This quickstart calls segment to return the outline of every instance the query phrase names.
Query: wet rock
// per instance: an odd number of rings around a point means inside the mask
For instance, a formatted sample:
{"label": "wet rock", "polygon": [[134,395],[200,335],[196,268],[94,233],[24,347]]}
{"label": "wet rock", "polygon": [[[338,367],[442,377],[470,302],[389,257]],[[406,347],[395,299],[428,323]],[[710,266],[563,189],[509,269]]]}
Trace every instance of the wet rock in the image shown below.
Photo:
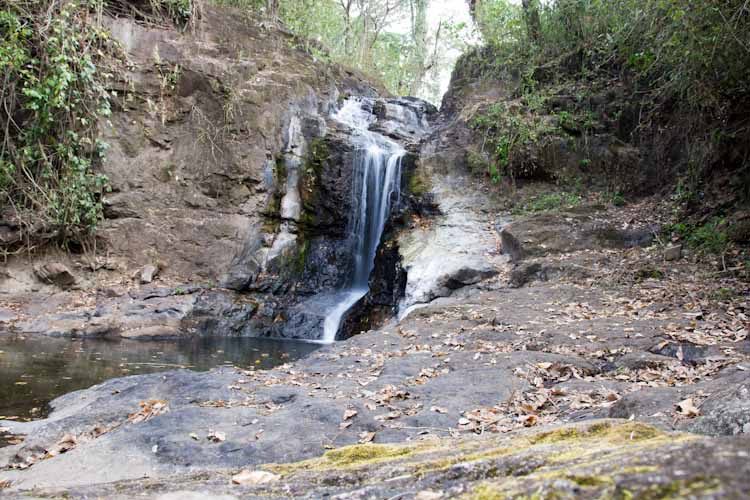
{"label": "wet rock", "polygon": [[186,286],[181,288],[153,288],[110,297],[102,295],[94,307],[71,308],[62,314],[54,303],[47,307],[43,304],[37,304],[37,312],[34,316],[15,322],[15,328],[20,333],[59,336],[93,337],[156,338],[173,338],[194,335],[230,336],[244,334],[251,319],[257,310],[257,305],[227,291],[204,291],[197,287]]}
{"label": "wet rock", "polygon": [[682,252],[683,248],[682,245],[674,245],[667,247],[664,251],[664,260],[668,262],[679,261],[682,257]]}
{"label": "wet rock", "polygon": [[[440,215],[435,216],[427,227],[411,227],[401,235],[398,242],[403,266],[407,274],[405,295],[400,305],[401,314],[415,304],[425,304],[437,298],[450,296],[457,290],[498,275],[498,268],[508,260],[498,254],[497,235],[493,227],[488,225],[482,210],[488,203],[488,198],[463,179],[449,176],[433,175],[433,188],[434,200]],[[430,163],[438,160],[429,158],[424,161]]]}
{"label": "wet rock", "polygon": [[68,267],[60,263],[54,262],[35,266],[34,271],[36,276],[41,282],[55,285],[63,289],[68,289],[76,285],[77,281],[76,276],[72,273]]}

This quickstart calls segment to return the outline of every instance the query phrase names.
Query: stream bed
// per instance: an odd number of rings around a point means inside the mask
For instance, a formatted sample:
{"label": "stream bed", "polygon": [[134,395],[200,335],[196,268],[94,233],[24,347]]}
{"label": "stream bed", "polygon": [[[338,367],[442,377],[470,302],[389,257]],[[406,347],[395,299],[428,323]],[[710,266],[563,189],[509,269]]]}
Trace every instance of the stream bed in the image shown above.
{"label": "stream bed", "polygon": [[111,378],[185,368],[200,371],[206,371],[219,366],[233,366],[249,369],[268,369],[303,357],[318,349],[320,344],[252,338],[198,338],[150,341],[118,339],[114,340],[61,338],[38,336],[0,336],[0,419],[34,419],[46,417],[50,409],[48,403],[55,398],[69,392],[90,387]]}

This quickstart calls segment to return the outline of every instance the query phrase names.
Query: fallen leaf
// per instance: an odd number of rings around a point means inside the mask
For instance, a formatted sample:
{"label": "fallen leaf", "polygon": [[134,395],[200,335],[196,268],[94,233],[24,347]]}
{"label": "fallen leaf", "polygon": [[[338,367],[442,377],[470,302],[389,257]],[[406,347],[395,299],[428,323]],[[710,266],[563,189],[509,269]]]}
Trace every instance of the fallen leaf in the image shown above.
{"label": "fallen leaf", "polygon": [[374,441],[376,435],[375,432],[363,432],[359,434],[359,442],[362,444],[369,443]]}
{"label": "fallen leaf", "polygon": [[222,432],[210,430],[208,436],[207,434],[207,439],[215,443],[222,442],[226,440],[226,434]]}
{"label": "fallen leaf", "polygon": [[343,419],[344,421],[348,420],[352,418],[358,414],[358,411],[354,409],[348,409],[344,412]]}
{"label": "fallen leaf", "polygon": [[693,398],[689,398],[682,401],[676,405],[678,413],[689,418],[693,418],[700,415],[700,411],[695,405]]}
{"label": "fallen leaf", "polygon": [[167,401],[163,400],[151,400],[140,402],[141,410],[128,416],[128,422],[135,424],[146,421],[156,416],[164,414],[169,411],[169,407]]}
{"label": "fallen leaf", "polygon": [[75,448],[78,443],[76,437],[71,434],[66,435],[52,447],[48,450],[44,458],[51,458]]}
{"label": "fallen leaf", "polygon": [[232,477],[232,483],[238,485],[258,485],[271,483],[280,480],[282,476],[265,471],[258,470],[254,471],[244,470]]}
{"label": "fallen leaf", "polygon": [[432,411],[436,413],[443,414],[447,414],[448,412],[448,410],[444,408],[435,406],[433,406],[429,409]]}
{"label": "fallen leaf", "polygon": [[537,424],[539,420],[537,416],[533,414],[530,414],[520,418],[521,421],[525,427],[531,427]]}

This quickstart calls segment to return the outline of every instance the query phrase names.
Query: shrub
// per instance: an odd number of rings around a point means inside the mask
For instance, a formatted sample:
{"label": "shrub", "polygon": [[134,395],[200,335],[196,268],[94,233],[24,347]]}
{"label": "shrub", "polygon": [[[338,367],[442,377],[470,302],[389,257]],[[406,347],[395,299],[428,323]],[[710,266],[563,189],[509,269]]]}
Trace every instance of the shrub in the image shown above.
{"label": "shrub", "polygon": [[106,83],[109,78],[115,50],[106,33],[94,20],[94,11],[102,5],[90,0],[81,3],[50,0],[43,2],[21,1],[6,3],[0,12],[0,66],[3,77],[0,93],[0,119],[5,132],[0,154],[0,216],[20,228],[24,240],[30,244],[33,239],[55,239],[65,243],[79,241],[92,233],[101,218],[101,195],[107,180],[95,172],[95,167],[101,160],[108,146],[99,139],[98,122],[110,116],[110,97]]}
{"label": "shrub", "polygon": [[597,74],[627,73],[639,81],[641,90],[666,98],[674,98],[694,108],[719,113],[726,111],[726,103],[750,93],[750,11],[746,2],[739,0],[560,0],[549,2],[531,1],[540,14],[539,33],[530,33],[522,8],[505,0],[483,0],[478,16],[478,24],[494,55],[493,67],[517,74],[528,73],[551,63],[557,68],[584,75]]}

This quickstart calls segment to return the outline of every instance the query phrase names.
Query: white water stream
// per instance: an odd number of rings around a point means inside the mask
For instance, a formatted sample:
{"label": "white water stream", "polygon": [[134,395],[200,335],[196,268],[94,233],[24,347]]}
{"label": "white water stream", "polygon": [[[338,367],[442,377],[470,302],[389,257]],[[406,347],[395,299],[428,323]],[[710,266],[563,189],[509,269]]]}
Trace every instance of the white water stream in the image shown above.
{"label": "white water stream", "polygon": [[369,290],[369,278],[374,266],[376,253],[386,223],[390,215],[393,199],[398,205],[399,201],[402,160],[405,152],[402,146],[380,134],[368,129],[376,118],[365,106],[370,103],[363,99],[349,98],[335,115],[334,119],[352,128],[355,132],[353,139],[356,150],[354,156],[353,216],[351,222],[353,243],[351,247],[354,254],[354,268],[352,277],[346,289],[342,291],[342,300],[326,314],[322,342],[331,342],[335,341],[344,316]]}

